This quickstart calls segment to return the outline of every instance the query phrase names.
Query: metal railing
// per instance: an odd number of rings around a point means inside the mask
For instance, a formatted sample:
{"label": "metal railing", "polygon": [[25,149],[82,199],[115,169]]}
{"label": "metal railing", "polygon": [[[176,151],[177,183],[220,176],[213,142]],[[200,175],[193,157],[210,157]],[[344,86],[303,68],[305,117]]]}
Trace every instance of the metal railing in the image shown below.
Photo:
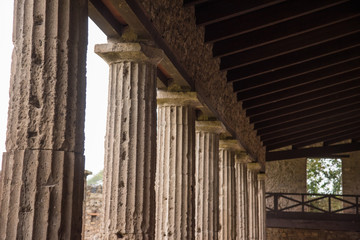
{"label": "metal railing", "polygon": [[321,213],[333,215],[336,214],[349,214],[359,216],[359,203],[360,195],[341,195],[319,194],[295,193],[266,193],[266,209],[268,213],[274,213],[272,214],[281,213],[293,212],[302,213]]}

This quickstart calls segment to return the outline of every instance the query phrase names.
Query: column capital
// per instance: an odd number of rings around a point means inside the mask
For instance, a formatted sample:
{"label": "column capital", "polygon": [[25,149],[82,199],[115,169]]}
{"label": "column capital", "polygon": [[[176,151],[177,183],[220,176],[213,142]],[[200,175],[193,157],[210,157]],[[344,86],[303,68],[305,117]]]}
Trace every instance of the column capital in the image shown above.
{"label": "column capital", "polygon": [[219,144],[219,148],[222,149],[228,149],[232,151],[236,152],[236,154],[240,154],[239,153],[244,151],[244,148],[239,144],[237,140],[231,139],[227,140],[220,140]]}
{"label": "column capital", "polygon": [[249,163],[254,162],[254,159],[244,151],[241,151],[237,153],[235,158],[236,162],[241,163]]}
{"label": "column capital", "polygon": [[261,168],[261,164],[257,162],[251,162],[253,163],[248,163],[247,165],[247,169],[253,171],[259,171]]}
{"label": "column capital", "polygon": [[132,43],[114,42],[104,44],[99,44],[95,45],[95,52],[101,57],[109,64],[126,61],[149,62],[156,65],[162,61],[164,54],[162,50],[148,44],[142,43],[138,43],[134,42]]}
{"label": "column capital", "polygon": [[206,132],[208,132],[220,134],[225,132],[226,131],[223,126],[221,122],[219,121],[196,121],[195,124],[195,128],[197,132],[201,131]]}
{"label": "column capital", "polygon": [[170,105],[185,106],[189,106],[196,107],[200,105],[201,105],[197,97],[197,93],[195,92],[174,92],[161,90],[157,90],[157,104],[160,105]]}
{"label": "column capital", "polygon": [[266,174],[264,173],[261,173],[257,174],[257,177],[258,181],[265,181],[266,177]]}

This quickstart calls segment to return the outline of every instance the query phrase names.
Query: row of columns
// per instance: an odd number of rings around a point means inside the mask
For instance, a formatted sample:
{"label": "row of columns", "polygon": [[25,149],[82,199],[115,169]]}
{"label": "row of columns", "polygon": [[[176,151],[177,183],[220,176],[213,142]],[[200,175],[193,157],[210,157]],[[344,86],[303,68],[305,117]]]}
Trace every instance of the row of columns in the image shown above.
{"label": "row of columns", "polygon": [[[222,130],[218,123],[207,125],[203,122],[195,122],[195,110],[192,99],[181,97],[159,99],[157,113],[156,90],[156,68],[162,57],[162,51],[149,44],[135,43],[112,43],[96,46],[96,51],[110,66],[109,100],[105,146],[104,199],[105,207],[103,229],[104,239],[157,239],[249,239],[263,239],[264,218],[260,219],[263,209],[263,184],[256,179],[259,168],[245,166],[244,162],[236,160],[240,156],[238,149],[220,144],[219,135]],[[81,239],[81,216],[84,180],[84,136],[86,52],[87,1],[33,1],[15,1],[14,51],[13,55],[7,138],[0,183],[0,239]]]}

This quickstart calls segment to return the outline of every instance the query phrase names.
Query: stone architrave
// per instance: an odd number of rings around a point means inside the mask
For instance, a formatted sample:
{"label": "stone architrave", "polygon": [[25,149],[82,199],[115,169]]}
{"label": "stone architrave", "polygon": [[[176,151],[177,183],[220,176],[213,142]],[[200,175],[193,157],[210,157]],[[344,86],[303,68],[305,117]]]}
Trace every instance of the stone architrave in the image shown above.
{"label": "stone architrave", "polygon": [[221,140],[219,144],[219,185],[219,218],[220,228],[218,234],[219,239],[224,240],[231,239],[235,239],[236,235],[236,215],[235,174],[235,157],[238,152],[242,150],[242,147],[238,144],[236,140]]}
{"label": "stone architrave", "polygon": [[190,92],[176,92],[158,91],[157,104],[158,102],[158,141],[156,184],[156,239],[193,239],[194,237],[195,192],[195,110],[193,106],[197,101],[196,93]]}
{"label": "stone architrave", "polygon": [[236,238],[238,240],[248,240],[248,197],[247,190],[248,192],[247,185],[247,163],[250,163],[251,161],[250,157],[245,152],[241,152],[236,155],[235,164],[235,169],[236,203],[236,229],[237,233]]}
{"label": "stone architrave", "polygon": [[153,239],[155,228],[155,179],[156,157],[156,68],[163,54],[161,50],[142,43],[113,43],[95,45],[95,52],[103,58],[110,66],[109,96],[105,148],[104,185],[104,224],[103,229],[104,239]]}
{"label": "stone architrave", "polygon": [[258,222],[259,228],[259,240],[266,240],[266,215],[265,196],[265,181],[266,177],[265,173],[260,173],[257,175],[258,185],[258,201],[259,211],[258,209],[259,217],[259,224]]}
{"label": "stone architrave", "polygon": [[219,134],[225,131],[219,121],[196,121],[196,142],[195,146],[196,156],[196,171],[195,175],[196,183],[195,187],[196,191],[195,201],[196,205],[195,214],[195,239],[218,239],[219,217]]}
{"label": "stone architrave", "polygon": [[35,239],[39,240],[52,239],[81,239],[83,191],[84,185],[84,123],[85,113],[87,26],[88,17],[87,6],[87,1],[59,0],[50,1],[36,0],[15,0],[14,7],[14,22],[12,66],[6,145],[6,152],[3,156],[0,211],[0,239]]}
{"label": "stone architrave", "polygon": [[256,162],[252,163],[248,163],[247,166],[247,171],[248,193],[248,206],[249,212],[248,211],[249,224],[248,226],[249,228],[248,232],[249,236],[249,240],[258,240],[259,238],[259,214],[258,193],[258,182],[257,177],[258,173],[261,168],[260,164]]}

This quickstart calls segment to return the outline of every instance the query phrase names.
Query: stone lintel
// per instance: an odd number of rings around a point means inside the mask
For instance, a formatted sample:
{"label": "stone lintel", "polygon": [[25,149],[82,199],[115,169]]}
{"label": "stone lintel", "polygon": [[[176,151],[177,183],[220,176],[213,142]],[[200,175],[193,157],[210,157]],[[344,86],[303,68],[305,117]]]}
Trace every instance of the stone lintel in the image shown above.
{"label": "stone lintel", "polygon": [[219,144],[219,148],[222,149],[228,149],[235,152],[236,154],[237,155],[244,151],[244,149],[238,141],[234,139],[230,139],[228,140],[220,140]]}
{"label": "stone lintel", "polygon": [[196,120],[195,125],[196,123],[195,128],[197,132],[201,131],[202,132],[208,132],[220,134],[225,132],[225,130],[221,122],[219,121],[197,121]]}
{"label": "stone lintel", "polygon": [[247,169],[249,170],[256,171],[260,171],[261,167],[261,164],[257,162],[251,162],[253,163],[248,163],[247,165]]}
{"label": "stone lintel", "polygon": [[266,177],[266,174],[264,173],[261,173],[257,174],[257,177],[258,181],[265,181]]}
{"label": "stone lintel", "polygon": [[129,61],[148,62],[152,63],[156,65],[162,61],[164,54],[162,50],[150,45],[149,43],[139,43],[135,42],[131,43],[115,42],[111,42],[106,44],[99,44],[95,45],[95,52],[101,57],[109,64],[125,61]]}
{"label": "stone lintel", "polygon": [[238,153],[237,151],[235,158],[236,162],[243,163],[249,163],[254,162],[254,159],[244,151],[239,151]]}
{"label": "stone lintel", "polygon": [[198,102],[197,93],[195,92],[175,92],[159,90],[157,92],[157,104],[162,106],[167,105],[174,106],[191,106],[195,108],[201,105],[199,101]]}

